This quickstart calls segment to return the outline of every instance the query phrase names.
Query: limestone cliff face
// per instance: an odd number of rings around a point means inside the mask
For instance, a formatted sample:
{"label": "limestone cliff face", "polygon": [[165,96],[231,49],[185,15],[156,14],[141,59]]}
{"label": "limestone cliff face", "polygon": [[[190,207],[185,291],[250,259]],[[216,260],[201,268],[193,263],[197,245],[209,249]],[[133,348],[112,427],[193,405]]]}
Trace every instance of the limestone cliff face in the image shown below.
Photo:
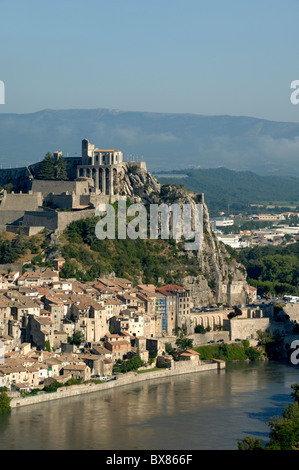
{"label": "limestone cliff face", "polygon": [[119,176],[119,194],[124,195],[132,201],[137,202],[161,204],[165,203],[169,205],[176,203],[180,205],[189,204],[194,207],[199,203],[203,205],[203,243],[198,251],[188,251],[188,256],[195,257],[198,263],[198,274],[194,276],[187,275],[183,277],[184,287],[189,288],[196,305],[205,306],[221,303],[233,305],[246,303],[247,299],[248,285],[246,281],[246,271],[244,267],[231,257],[223,243],[219,242],[211,228],[208,209],[204,201],[203,195],[197,195],[180,187],[168,185],[161,185],[149,172],[136,167],[124,167]]}

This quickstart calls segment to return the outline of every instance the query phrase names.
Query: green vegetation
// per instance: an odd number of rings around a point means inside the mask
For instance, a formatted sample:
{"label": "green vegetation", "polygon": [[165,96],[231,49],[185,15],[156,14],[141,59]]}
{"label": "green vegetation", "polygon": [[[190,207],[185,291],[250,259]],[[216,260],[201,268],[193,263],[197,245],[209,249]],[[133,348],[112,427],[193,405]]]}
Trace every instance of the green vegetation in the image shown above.
{"label": "green vegetation", "polygon": [[178,353],[177,350],[173,349],[170,343],[166,343],[165,345],[165,349],[166,353],[172,355],[173,359],[176,361],[180,360],[179,359]]}
{"label": "green vegetation", "polygon": [[[218,168],[214,169],[190,169],[174,171],[164,177],[161,173],[158,179],[161,184],[178,184],[183,183],[186,189],[198,193],[204,193],[206,202],[209,208],[210,216],[218,215],[220,211],[225,211],[240,212],[255,213],[260,210],[256,207],[250,207],[249,203],[272,203],[275,195],[275,201],[289,201],[291,205],[296,205],[299,198],[299,179],[295,177],[279,176],[261,176],[249,171],[235,171],[224,168]],[[175,177],[182,174],[188,177]]]}
{"label": "green vegetation", "polygon": [[185,336],[184,332],[182,331],[181,330],[179,338],[176,341],[176,345],[183,350],[187,349],[191,349],[193,346],[193,340]]}
{"label": "green vegetation", "polygon": [[159,371],[162,369],[159,367],[154,367],[150,369],[140,370],[141,371],[137,370],[136,369],[136,373],[140,374],[152,372]]}
{"label": "green vegetation", "polygon": [[127,360],[118,360],[113,367],[113,373],[124,373],[136,370],[140,367],[144,366],[144,362],[143,362],[138,354]]}
{"label": "green vegetation", "polygon": [[283,413],[282,417],[274,417],[267,423],[270,429],[269,437],[269,441],[263,448],[261,439],[255,439],[248,436],[238,443],[238,450],[279,450],[283,451],[290,450],[299,450],[299,384],[290,385],[292,390],[291,396],[295,399],[294,403],[286,407]]}
{"label": "green vegetation", "polygon": [[205,334],[211,330],[211,327],[204,328],[202,325],[197,325],[195,328],[195,333],[204,334]]}
{"label": "green vegetation", "polygon": [[249,346],[249,342],[245,340],[238,344],[227,344],[225,343],[209,345],[201,346],[192,348],[200,354],[200,360],[208,360],[219,359],[228,362],[238,360],[238,361],[247,360],[255,361],[261,359],[261,352],[257,349]]}
{"label": "green vegetation", "polygon": [[68,337],[67,340],[69,344],[73,344],[74,345],[79,346],[83,343],[85,342],[85,338],[83,332],[79,331],[78,331],[73,334],[73,337]]}
{"label": "green vegetation", "polygon": [[82,379],[79,379],[72,377],[67,382],[63,383],[56,381],[57,380],[54,381],[50,384],[44,387],[43,390],[44,391],[49,393],[56,392],[58,388],[75,385],[79,385],[82,384]]}
{"label": "green vegetation", "polygon": [[270,333],[259,330],[257,331],[258,339],[258,344],[263,350],[266,357],[271,360],[279,360],[283,355],[283,341],[279,333]]}
{"label": "green vegetation", "polygon": [[[12,236],[4,232],[0,236],[0,264],[14,263],[18,261],[22,258],[27,257],[26,261],[30,261],[30,267],[33,268],[37,265],[40,266],[51,266],[51,263],[47,262],[43,262],[43,258],[41,252],[48,249],[50,241],[49,240],[48,235],[45,230],[42,234],[27,237],[21,234],[15,236],[11,239],[8,238]],[[26,269],[26,264],[24,269]]]}
{"label": "green vegetation", "polygon": [[38,179],[51,180],[66,180],[68,179],[67,175],[66,164],[65,158],[61,157],[56,160],[52,154],[48,152],[45,156],[42,165],[41,169],[38,175]]}
{"label": "green vegetation", "polygon": [[98,277],[114,272],[117,277],[125,277],[137,283],[142,279],[146,283],[153,283],[157,285],[161,283],[179,283],[184,275],[199,275],[198,262],[195,256],[189,257],[187,252],[183,248],[182,244],[176,244],[174,240],[128,239],[118,239],[112,240],[108,239],[102,240],[98,239],[95,234],[95,227],[99,218],[91,217],[73,222],[67,227],[63,239],[64,246],[62,250],[62,256],[67,260],[60,273],[61,277],[66,278],[73,277],[81,281],[91,281]]}
{"label": "green vegetation", "polygon": [[0,415],[2,414],[9,413],[11,410],[10,403],[10,399],[7,394],[7,390],[6,387],[1,387],[0,392]]}
{"label": "green vegetation", "polygon": [[278,296],[286,294],[298,295],[299,291],[299,243],[282,246],[257,246],[253,248],[247,248],[240,250],[227,249],[233,256],[245,266],[247,273],[249,284],[256,287],[259,295],[266,296]]}
{"label": "green vegetation", "polygon": [[3,187],[1,185],[0,187],[0,191],[3,190],[4,190],[8,193],[11,193],[14,189],[14,185],[10,182],[6,183]]}

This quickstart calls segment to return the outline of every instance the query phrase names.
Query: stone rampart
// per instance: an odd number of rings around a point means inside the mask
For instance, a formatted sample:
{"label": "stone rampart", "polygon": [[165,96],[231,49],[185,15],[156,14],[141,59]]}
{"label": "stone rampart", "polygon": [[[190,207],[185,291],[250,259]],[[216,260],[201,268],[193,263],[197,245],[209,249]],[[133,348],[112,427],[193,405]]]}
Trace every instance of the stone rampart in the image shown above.
{"label": "stone rampart", "polygon": [[188,334],[188,339],[192,339],[193,341],[193,347],[204,345],[208,344],[209,342],[214,341],[215,343],[220,340],[222,340],[226,343],[230,343],[230,332],[228,331],[212,331],[204,334],[196,333],[189,335]]}
{"label": "stone rampart", "polygon": [[49,209],[44,208],[38,211],[26,211],[23,218],[23,226],[28,227],[44,227],[51,231],[55,231],[58,227],[58,219],[57,212]]}
{"label": "stone rampart", "polygon": [[87,210],[68,212],[57,212],[57,228],[58,232],[62,232],[71,222],[79,220],[86,218],[95,216],[95,209],[87,209]]}
{"label": "stone rampart", "polygon": [[[31,178],[37,178],[42,166],[43,161],[42,161],[32,164],[27,167],[0,169],[0,186],[4,187],[5,184],[12,183],[16,187],[25,191],[28,191],[31,187]],[[77,166],[81,164],[81,157],[64,157],[66,162],[67,170],[67,175],[69,179],[75,179]]]}
{"label": "stone rampart", "polygon": [[265,318],[239,319],[236,318],[230,321],[230,327],[231,341],[238,339],[242,340],[251,338],[253,339],[257,337],[257,330],[265,331],[269,329],[270,325],[270,319],[266,317]]}
{"label": "stone rampart", "polygon": [[0,223],[1,229],[6,230],[6,226],[12,224],[18,224],[22,219],[25,213],[25,210],[3,210],[1,211],[0,212]]}
{"label": "stone rampart", "polygon": [[17,193],[11,192],[13,193],[8,193],[4,192],[4,196],[1,202],[0,209],[0,213],[3,211],[19,211],[34,210],[43,204],[43,200],[41,192],[31,193],[33,192],[27,193]]}
{"label": "stone rampart", "polygon": [[89,190],[87,181],[70,181],[48,180],[33,180],[31,189],[34,193],[39,192],[44,196],[51,194],[58,194],[67,193],[71,194],[73,193],[84,194],[88,194]]}

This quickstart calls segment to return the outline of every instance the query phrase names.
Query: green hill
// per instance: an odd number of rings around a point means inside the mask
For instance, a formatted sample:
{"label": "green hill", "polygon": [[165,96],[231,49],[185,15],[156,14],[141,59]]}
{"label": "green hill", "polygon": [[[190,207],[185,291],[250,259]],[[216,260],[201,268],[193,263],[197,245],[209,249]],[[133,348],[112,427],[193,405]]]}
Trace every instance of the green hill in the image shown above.
{"label": "green hill", "polygon": [[154,175],[161,184],[171,184],[182,185],[188,190],[198,193],[203,193],[211,215],[220,211],[241,211],[247,210],[257,211],[256,207],[250,209],[249,204],[261,204],[278,203],[293,205],[299,205],[299,177],[277,176],[262,176],[249,171],[234,171],[222,167],[215,169],[191,169],[161,173]]}

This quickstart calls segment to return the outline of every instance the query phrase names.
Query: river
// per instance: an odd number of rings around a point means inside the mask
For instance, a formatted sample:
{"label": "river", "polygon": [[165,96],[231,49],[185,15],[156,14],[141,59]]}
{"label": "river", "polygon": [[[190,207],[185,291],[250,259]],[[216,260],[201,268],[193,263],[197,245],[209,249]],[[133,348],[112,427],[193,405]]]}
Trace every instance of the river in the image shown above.
{"label": "river", "polygon": [[15,450],[169,450],[237,450],[237,442],[248,436],[260,438],[267,442],[269,429],[266,423],[273,416],[281,415],[285,407],[293,402],[291,395],[291,384],[299,382],[299,369],[293,365],[267,362],[229,364],[226,370],[201,372],[194,375],[190,374],[128,385],[118,388],[11,410],[10,414],[0,416],[0,449]]}

